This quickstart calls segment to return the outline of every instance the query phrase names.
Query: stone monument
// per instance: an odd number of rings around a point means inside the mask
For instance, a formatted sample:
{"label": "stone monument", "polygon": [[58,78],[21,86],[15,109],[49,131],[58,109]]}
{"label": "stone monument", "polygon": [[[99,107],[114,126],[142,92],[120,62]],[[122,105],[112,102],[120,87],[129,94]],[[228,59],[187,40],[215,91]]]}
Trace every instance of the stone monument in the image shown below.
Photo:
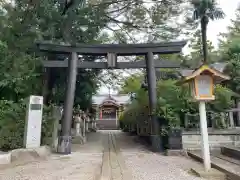
{"label": "stone monument", "polygon": [[27,108],[26,119],[25,127],[24,140],[24,146],[27,148],[36,148],[40,147],[41,139],[41,130],[42,120],[43,102],[43,97],[41,96],[37,96],[31,95],[29,99],[29,103]]}

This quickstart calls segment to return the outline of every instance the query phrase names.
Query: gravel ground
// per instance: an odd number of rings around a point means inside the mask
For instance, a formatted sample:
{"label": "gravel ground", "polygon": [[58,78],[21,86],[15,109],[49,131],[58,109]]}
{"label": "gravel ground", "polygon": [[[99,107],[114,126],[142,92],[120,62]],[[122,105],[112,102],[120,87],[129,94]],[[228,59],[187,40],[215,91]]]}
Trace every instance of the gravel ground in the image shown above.
{"label": "gravel ground", "polygon": [[[0,180],[94,180],[99,173],[101,168],[102,158],[102,140],[107,138],[108,132],[103,132],[99,132],[94,134],[89,137],[89,141],[84,145],[74,145],[72,154],[68,156],[52,155],[48,160],[44,160],[20,166],[13,166],[10,168],[0,170]],[[130,137],[122,132],[117,131],[113,131],[116,135],[116,140],[118,145],[121,149],[122,159],[124,159],[127,167],[132,175],[132,179],[128,180],[198,180],[202,179],[189,174],[188,171],[191,167],[200,166],[197,163],[184,157],[171,157],[152,153],[146,149],[146,147],[136,142],[134,137]]]}
{"label": "gravel ground", "polygon": [[102,161],[102,139],[104,137],[101,132],[96,132],[98,133],[93,133],[89,134],[88,139],[88,143],[82,145],[72,144],[72,154],[64,156],[65,155],[54,154],[50,156],[47,160],[42,160],[24,165],[14,166],[13,164],[11,168],[0,169],[0,180],[95,180],[96,177],[100,172]]}
{"label": "gravel ground", "polygon": [[31,163],[26,165],[21,166],[17,166],[10,168],[2,170],[0,168],[0,180],[94,180],[96,172],[100,172],[100,168],[102,157],[102,153],[77,153],[77,152],[67,156],[54,155],[49,159]]}
{"label": "gravel ground", "polygon": [[158,154],[139,152],[141,153],[131,152],[122,152],[122,154],[125,160],[125,162],[127,166],[131,171],[133,179],[131,180],[200,180],[203,178],[196,177],[188,173],[187,170],[194,166],[196,166],[196,164],[190,160],[184,157],[174,157],[159,155]]}
{"label": "gravel ground", "polygon": [[121,132],[116,132],[117,136],[116,138],[119,145],[121,149],[121,153],[125,161],[126,166],[130,169],[133,179],[131,180],[199,180],[203,179],[190,174],[187,172],[193,167],[199,167],[200,164],[185,157],[181,156],[177,157],[178,156],[165,156],[160,154],[152,153],[151,151],[147,150],[146,146],[139,143],[138,138],[131,136],[130,137],[125,134]]}

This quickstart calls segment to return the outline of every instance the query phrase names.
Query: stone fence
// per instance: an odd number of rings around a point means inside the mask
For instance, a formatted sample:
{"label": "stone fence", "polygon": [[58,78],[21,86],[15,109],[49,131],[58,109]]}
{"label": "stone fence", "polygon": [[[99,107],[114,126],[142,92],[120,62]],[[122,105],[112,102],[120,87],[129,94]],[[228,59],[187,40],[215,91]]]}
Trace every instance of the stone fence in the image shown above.
{"label": "stone fence", "polygon": [[[231,146],[240,147],[240,128],[237,128],[233,129],[221,130],[209,129],[209,143],[210,149],[220,149],[220,147],[225,146]],[[199,131],[187,131],[189,132],[184,132],[182,133],[182,137],[183,149],[190,150],[196,150],[201,149],[201,135]]]}
{"label": "stone fence", "polygon": [[[79,115],[75,115],[72,120],[73,122],[73,126],[71,132],[73,139],[73,143],[77,143],[82,144],[86,142],[86,133],[92,131],[96,131],[97,127],[96,126],[96,120],[92,118],[91,118],[90,114],[80,110]],[[56,106],[53,111],[54,119],[55,119],[54,123],[52,139],[52,147],[54,151],[57,151],[58,139],[59,134],[60,136],[61,126],[61,121],[63,113],[63,109],[62,107],[58,107]]]}
{"label": "stone fence", "polygon": [[[223,112],[219,112],[207,111],[207,119],[208,127],[215,128],[215,129],[222,128],[231,128],[240,127],[240,108],[234,108]],[[188,129],[195,128],[199,128],[200,126],[200,121],[199,123],[200,116],[199,118],[199,113],[194,114],[190,114],[186,113],[184,119],[184,125],[183,123],[184,128]]]}

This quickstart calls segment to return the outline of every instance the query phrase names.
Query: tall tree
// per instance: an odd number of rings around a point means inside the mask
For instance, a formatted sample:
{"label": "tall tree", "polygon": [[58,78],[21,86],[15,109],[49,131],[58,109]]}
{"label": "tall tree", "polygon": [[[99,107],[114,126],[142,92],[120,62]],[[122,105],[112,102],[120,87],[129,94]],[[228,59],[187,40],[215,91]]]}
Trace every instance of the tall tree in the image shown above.
{"label": "tall tree", "polygon": [[[197,68],[200,64],[202,60],[202,53],[201,44],[202,46],[201,32],[202,31],[198,30],[194,33],[193,33],[192,37],[189,42],[189,44],[188,46],[191,52],[189,55],[185,56],[184,60],[182,61],[184,62],[183,64],[189,68]],[[211,41],[207,41],[208,53],[207,55],[208,63],[213,63],[220,60],[218,59],[220,59],[217,51],[215,49],[214,51],[214,46],[213,46]]]}
{"label": "tall tree", "polygon": [[141,73],[138,74],[134,74],[125,79],[122,85],[121,84],[120,91],[118,92],[126,94],[131,93],[136,93],[141,87],[142,81],[143,83],[144,78],[143,74],[139,74]]}
{"label": "tall tree", "polygon": [[196,20],[200,20],[201,29],[202,37],[202,42],[203,58],[203,62],[206,63],[207,59],[207,26],[209,22],[209,18],[211,20],[220,19],[224,18],[225,15],[221,8],[219,8],[217,3],[216,0],[193,0],[192,3],[194,7],[193,19]]}
{"label": "tall tree", "polygon": [[[96,27],[93,22],[89,22],[88,19],[92,19],[96,17],[96,10],[89,11],[85,16],[86,10],[82,10],[73,17],[67,15],[63,17],[60,13],[60,4],[55,1],[51,1],[43,0],[32,3],[26,0],[20,0],[13,5],[7,2],[3,3],[2,6],[0,19],[1,23],[0,27],[1,35],[0,33],[1,51],[0,57],[1,71],[2,75],[0,79],[0,96],[5,99],[15,101],[26,97],[30,94],[41,94],[41,82],[42,70],[40,60],[40,58],[36,58],[35,54],[34,44],[36,40],[44,40],[58,42],[62,42],[66,40],[67,37],[70,42],[78,41],[90,43],[94,41],[98,43],[98,39],[101,39],[100,31],[103,27],[105,23],[100,24]],[[91,104],[91,95],[96,92],[98,80],[97,77],[98,71],[79,70],[79,74],[77,78],[76,93],[76,103],[85,107]],[[50,78],[53,89],[51,99],[53,102],[60,103],[64,101],[63,93],[64,93],[66,78],[66,69],[51,69]],[[69,30],[73,36],[64,36],[69,33],[67,27],[69,19],[75,25]],[[56,59],[61,59],[66,58],[62,55],[58,56],[50,54],[44,54],[47,56]],[[80,28],[82,23],[88,23],[89,28]],[[93,57],[85,57],[85,60],[93,61]]]}
{"label": "tall tree", "polygon": [[[179,36],[181,30],[189,24],[177,23],[174,27],[172,22],[176,22],[183,10],[181,5],[185,0],[176,0],[154,1],[151,3],[142,0],[124,1],[95,1],[98,3],[88,3],[84,7],[79,4],[70,11],[70,8],[63,17],[61,14],[62,10],[62,5],[57,1],[42,0],[38,1],[18,0],[14,5],[5,1],[2,4],[0,22],[0,39],[7,47],[9,54],[14,56],[12,64],[18,64],[17,61],[25,64],[19,67],[25,66],[26,74],[26,78],[30,75],[26,72],[34,72],[33,77],[41,78],[41,66],[37,67],[34,63],[39,64],[36,60],[33,45],[36,40],[42,40],[53,41],[57,43],[64,42],[76,43],[78,42],[91,44],[94,43],[114,43],[118,42],[123,43],[130,42],[134,43],[143,42],[141,37],[133,37],[141,32],[152,35],[154,41],[167,40],[172,40]],[[93,87],[92,93],[96,92],[96,88],[99,81],[96,77],[100,71],[93,71],[83,70],[78,77],[77,89],[81,89],[87,87]],[[51,79],[54,86],[54,95],[59,94],[59,101],[63,101],[62,94],[65,84],[66,71],[62,69],[53,70]],[[30,57],[31,63],[18,60],[20,52]],[[83,99],[90,96],[84,96],[85,91],[76,90]],[[27,68],[32,62],[36,70],[32,71]],[[96,58],[88,57],[83,60],[94,61]],[[51,56],[56,59],[63,57],[57,56]],[[22,84],[22,78],[18,78],[20,84]],[[113,34],[115,38],[107,38]],[[34,83],[39,89],[41,85]],[[93,77],[91,80],[84,77]],[[143,41],[150,41],[148,38]],[[18,87],[15,82],[14,86]],[[72,11],[75,13],[67,13]],[[110,29],[113,33],[109,33]],[[3,61],[2,64],[7,65]],[[53,96],[52,99],[56,100]],[[33,94],[35,91],[31,91]]]}
{"label": "tall tree", "polygon": [[227,73],[231,76],[231,80],[227,83],[229,87],[230,88],[236,93],[240,94],[240,6],[239,6],[236,11],[236,18],[231,20],[231,24],[228,28],[228,29],[227,33],[222,33],[220,37],[221,38],[220,45],[220,51],[222,56],[222,60],[228,63],[228,65],[226,69],[226,73]]}

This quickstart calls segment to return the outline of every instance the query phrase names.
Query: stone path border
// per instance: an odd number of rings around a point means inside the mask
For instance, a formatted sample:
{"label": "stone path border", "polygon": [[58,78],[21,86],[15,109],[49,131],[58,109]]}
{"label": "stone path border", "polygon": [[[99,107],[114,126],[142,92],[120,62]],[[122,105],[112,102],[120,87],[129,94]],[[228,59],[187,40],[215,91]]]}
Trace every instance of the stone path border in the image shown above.
{"label": "stone path border", "polygon": [[100,175],[99,180],[111,180],[111,172],[109,155],[109,143],[108,138],[105,137],[103,140],[103,144],[104,148],[102,162],[101,174]]}
{"label": "stone path border", "polygon": [[110,132],[106,135],[109,137],[104,138],[103,144],[104,148],[102,164],[102,168],[101,173],[99,180],[130,180],[132,179],[130,171],[127,168],[125,164],[125,162],[116,141],[116,136],[114,133]]}
{"label": "stone path border", "polygon": [[112,144],[115,150],[115,151],[119,164],[122,174],[122,180],[130,180],[132,179],[131,174],[126,165],[123,157],[121,153],[120,148],[117,143],[116,140],[116,134],[111,133]]}

